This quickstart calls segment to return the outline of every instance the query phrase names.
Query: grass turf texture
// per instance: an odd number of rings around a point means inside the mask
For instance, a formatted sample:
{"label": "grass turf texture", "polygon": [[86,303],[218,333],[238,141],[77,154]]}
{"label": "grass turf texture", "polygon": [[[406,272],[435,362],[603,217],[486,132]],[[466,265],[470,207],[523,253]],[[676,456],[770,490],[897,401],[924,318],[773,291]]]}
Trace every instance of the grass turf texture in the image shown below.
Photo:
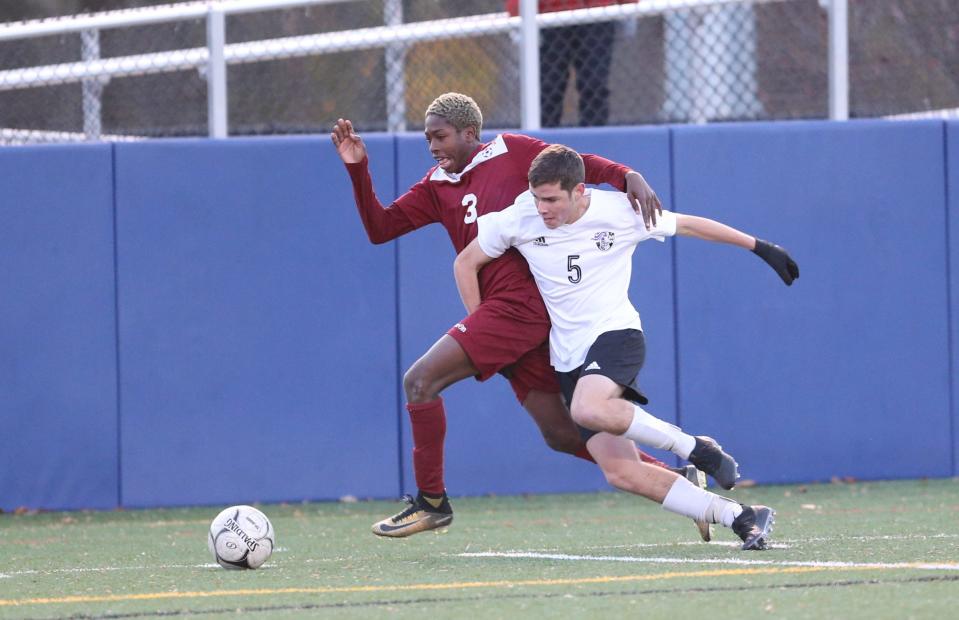
{"label": "grass turf texture", "polygon": [[424,612],[453,618],[552,617],[592,617],[625,612],[651,618],[830,617],[874,618],[953,617],[959,601],[959,480],[755,487],[729,493],[744,503],[767,503],[778,510],[772,551],[741,552],[731,531],[718,527],[713,545],[700,543],[692,521],[669,514],[650,502],[621,493],[498,498],[454,499],[455,521],[449,529],[397,540],[376,538],[368,531],[372,522],[402,508],[394,502],[260,506],[275,525],[278,549],[264,568],[254,571],[227,571],[214,566],[205,546],[208,524],[221,507],[100,513],[51,513],[32,515],[0,515],[0,618],[126,617],[235,617],[238,612],[260,617],[423,617]]}

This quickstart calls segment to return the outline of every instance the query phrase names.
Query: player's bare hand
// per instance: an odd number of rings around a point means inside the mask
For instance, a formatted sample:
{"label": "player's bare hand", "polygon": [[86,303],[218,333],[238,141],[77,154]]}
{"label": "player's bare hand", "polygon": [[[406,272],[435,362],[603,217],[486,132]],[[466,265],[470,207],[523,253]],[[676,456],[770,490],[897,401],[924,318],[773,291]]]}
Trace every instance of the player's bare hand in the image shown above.
{"label": "player's bare hand", "polygon": [[626,174],[626,194],[633,208],[637,213],[641,213],[647,230],[656,225],[657,219],[657,214],[662,215],[662,206],[661,201],[642,175],[634,170]]}
{"label": "player's bare hand", "polygon": [[339,118],[332,128],[331,139],[341,159],[346,163],[359,163],[368,155],[364,144],[360,136],[356,133],[350,120]]}

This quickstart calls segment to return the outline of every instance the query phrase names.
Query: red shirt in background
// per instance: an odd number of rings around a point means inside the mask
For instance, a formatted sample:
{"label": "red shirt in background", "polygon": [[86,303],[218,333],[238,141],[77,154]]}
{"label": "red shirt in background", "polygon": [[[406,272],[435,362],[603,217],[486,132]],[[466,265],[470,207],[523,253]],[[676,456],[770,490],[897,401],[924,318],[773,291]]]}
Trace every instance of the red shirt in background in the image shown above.
{"label": "red shirt in background", "polygon": [[[539,0],[538,5],[538,12],[543,13],[579,9],[601,7],[635,2],[638,0]],[[514,16],[519,15],[519,0],[507,0],[506,4],[506,8],[509,13]]]}

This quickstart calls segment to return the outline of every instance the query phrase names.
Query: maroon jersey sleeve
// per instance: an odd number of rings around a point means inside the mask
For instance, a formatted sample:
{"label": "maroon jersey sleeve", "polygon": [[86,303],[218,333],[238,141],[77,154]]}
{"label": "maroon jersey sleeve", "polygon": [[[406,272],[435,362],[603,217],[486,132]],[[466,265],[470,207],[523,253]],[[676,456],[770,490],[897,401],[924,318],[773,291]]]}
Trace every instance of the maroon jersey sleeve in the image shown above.
{"label": "maroon jersey sleeve", "polygon": [[[585,167],[585,182],[592,184],[608,184],[620,191],[625,191],[625,175],[632,169],[628,167],[597,155],[589,154],[582,154]],[[545,142],[536,138],[519,134],[504,134],[504,138],[512,151],[516,152],[530,163],[541,151],[549,145]]]}
{"label": "maroon jersey sleeve", "polygon": [[364,158],[361,162],[346,165],[353,186],[355,199],[358,211],[370,241],[375,244],[384,243],[432,222],[436,221],[434,200],[427,184],[427,179],[420,181],[388,207],[384,208],[376,197],[369,171],[368,159]]}
{"label": "maroon jersey sleeve", "polygon": [[585,172],[586,182],[592,184],[600,184],[605,183],[610,185],[621,191],[625,191],[626,187],[625,180],[625,176],[631,169],[628,167],[600,156],[592,154],[582,154],[585,166]]}

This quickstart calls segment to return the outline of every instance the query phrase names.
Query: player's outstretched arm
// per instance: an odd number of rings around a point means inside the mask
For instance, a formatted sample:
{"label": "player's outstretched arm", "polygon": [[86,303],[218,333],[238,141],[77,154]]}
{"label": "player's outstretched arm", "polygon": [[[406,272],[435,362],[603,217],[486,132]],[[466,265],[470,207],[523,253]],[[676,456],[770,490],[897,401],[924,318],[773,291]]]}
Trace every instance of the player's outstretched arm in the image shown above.
{"label": "player's outstretched arm", "polygon": [[676,235],[695,237],[710,241],[735,245],[754,252],[775,270],[785,284],[790,285],[799,277],[799,267],[784,248],[754,237],[729,226],[707,218],[680,214],[676,214]]}
{"label": "player's outstretched arm", "polygon": [[342,160],[348,164],[360,162],[368,155],[364,144],[361,138],[355,131],[350,120],[339,118],[332,128],[331,137],[332,142]]}
{"label": "player's outstretched arm", "polygon": [[485,254],[479,244],[478,239],[474,239],[457,257],[454,262],[454,275],[459,293],[468,313],[474,312],[481,302],[478,274],[481,268],[494,259]]}

